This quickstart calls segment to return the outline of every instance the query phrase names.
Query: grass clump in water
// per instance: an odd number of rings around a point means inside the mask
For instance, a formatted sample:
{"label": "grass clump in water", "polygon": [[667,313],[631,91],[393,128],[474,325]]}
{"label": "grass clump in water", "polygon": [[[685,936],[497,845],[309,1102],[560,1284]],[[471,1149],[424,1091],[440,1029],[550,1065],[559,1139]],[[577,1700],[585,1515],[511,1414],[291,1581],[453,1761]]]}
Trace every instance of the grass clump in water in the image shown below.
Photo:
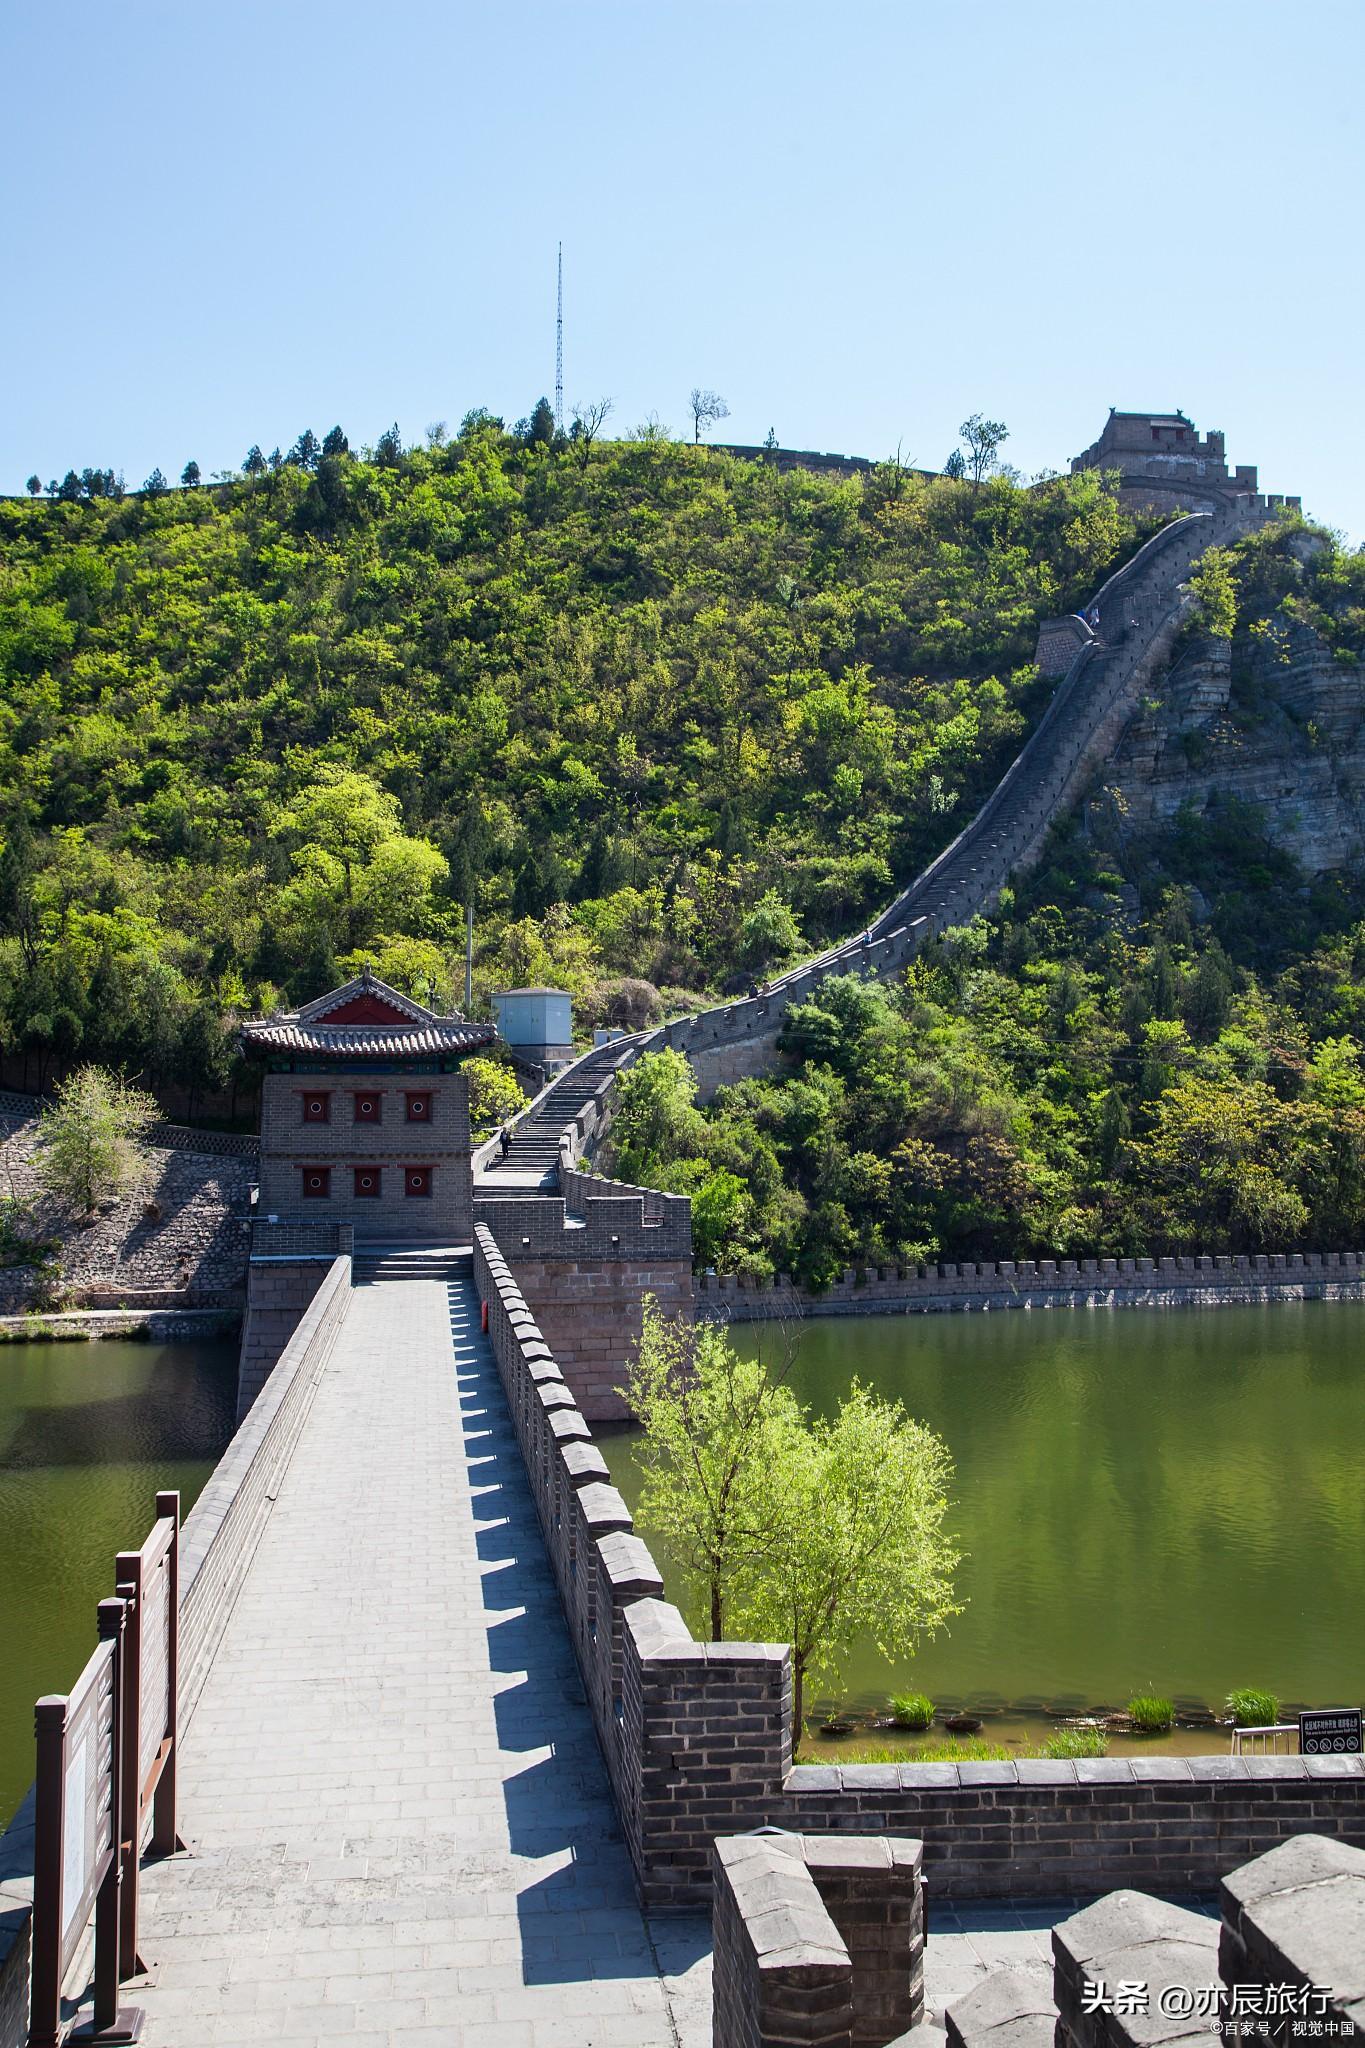
{"label": "grass clump in water", "polygon": [[935,1710],[933,1701],[921,1692],[892,1696],[890,1702],[892,1723],[897,1727],[917,1731],[927,1730],[932,1724]]}
{"label": "grass clump in water", "polygon": [[1237,1688],[1226,1696],[1226,1705],[1235,1725],[1240,1728],[1272,1726],[1279,1721],[1280,1699],[1271,1692],[1256,1688]]}
{"label": "grass clump in water", "polygon": [[1172,1700],[1152,1695],[1136,1695],[1129,1700],[1126,1711],[1134,1734],[1154,1735],[1169,1733],[1174,1723],[1174,1706]]}

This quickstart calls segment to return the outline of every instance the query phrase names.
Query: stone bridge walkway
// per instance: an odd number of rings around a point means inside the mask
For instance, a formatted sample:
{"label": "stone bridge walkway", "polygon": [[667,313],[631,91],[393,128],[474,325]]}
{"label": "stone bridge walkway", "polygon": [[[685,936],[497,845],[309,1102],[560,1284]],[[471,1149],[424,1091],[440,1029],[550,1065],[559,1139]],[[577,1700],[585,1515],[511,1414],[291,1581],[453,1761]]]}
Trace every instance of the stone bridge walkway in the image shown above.
{"label": "stone bridge walkway", "polygon": [[150,2048],[187,2042],[410,2048],[695,2048],[710,2042],[708,1925],[687,1921],[643,1922],[520,1463],[472,1285],[410,1280],[359,1287],[194,1717],[181,1761],[182,1828],[191,1852],[144,1871],[142,1946],[152,1977],[127,1995],[145,2008]]}

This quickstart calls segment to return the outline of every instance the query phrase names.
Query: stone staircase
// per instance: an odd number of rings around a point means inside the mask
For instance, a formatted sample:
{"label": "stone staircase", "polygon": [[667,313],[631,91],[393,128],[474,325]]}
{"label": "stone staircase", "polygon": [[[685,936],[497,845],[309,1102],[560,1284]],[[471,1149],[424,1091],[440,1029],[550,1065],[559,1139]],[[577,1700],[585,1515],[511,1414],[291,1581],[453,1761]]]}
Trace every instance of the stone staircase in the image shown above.
{"label": "stone staircase", "polygon": [[617,1040],[586,1055],[549,1088],[511,1128],[512,1147],[505,1161],[496,1155],[480,1176],[480,1188],[486,1194],[533,1191],[536,1186],[552,1190],[557,1184],[560,1139],[566,1124],[599,1094],[620,1065],[623,1041]]}
{"label": "stone staircase", "polygon": [[472,1275],[472,1247],[408,1242],[357,1242],[352,1255],[352,1278],[355,1285],[414,1279],[453,1282],[468,1281]]}

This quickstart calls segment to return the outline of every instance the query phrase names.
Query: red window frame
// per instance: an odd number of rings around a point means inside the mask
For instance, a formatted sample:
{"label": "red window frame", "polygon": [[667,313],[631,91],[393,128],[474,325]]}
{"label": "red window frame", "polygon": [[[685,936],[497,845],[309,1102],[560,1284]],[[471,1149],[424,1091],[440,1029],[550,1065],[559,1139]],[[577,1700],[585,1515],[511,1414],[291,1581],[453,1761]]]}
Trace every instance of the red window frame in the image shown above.
{"label": "red window frame", "polygon": [[301,1118],[302,1123],[330,1124],[331,1090],[307,1090],[300,1094]]}
{"label": "red window frame", "polygon": [[326,1166],[306,1165],[300,1167],[302,1199],[329,1200],[331,1193],[331,1168]]}
{"label": "red window frame", "polygon": [[405,1198],[430,1199],[433,1193],[434,1169],[430,1166],[416,1166],[411,1165],[403,1167],[404,1192]]}
{"label": "red window frame", "polygon": [[[379,1165],[353,1167],[353,1193],[356,1200],[380,1199],[382,1195],[382,1169]],[[361,1185],[367,1181],[370,1185]]]}
{"label": "red window frame", "polygon": [[409,1123],[431,1124],[433,1117],[433,1092],[425,1091],[405,1091],[405,1120]]}
{"label": "red window frame", "polygon": [[353,1092],[353,1123],[372,1126],[382,1123],[383,1091],[373,1090]]}

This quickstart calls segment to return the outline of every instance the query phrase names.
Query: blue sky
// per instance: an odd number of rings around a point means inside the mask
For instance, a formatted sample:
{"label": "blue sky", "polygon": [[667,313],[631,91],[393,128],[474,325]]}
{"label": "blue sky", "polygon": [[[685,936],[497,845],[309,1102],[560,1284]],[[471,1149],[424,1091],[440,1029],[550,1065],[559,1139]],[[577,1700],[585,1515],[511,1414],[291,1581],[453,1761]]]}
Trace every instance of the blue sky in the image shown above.
{"label": "blue sky", "polygon": [[1018,468],[1060,467],[1096,435],[1109,405],[1175,407],[1227,432],[1230,459],[1259,463],[1263,488],[1300,492],[1313,515],[1365,537],[1365,422],[1360,403],[1363,6],[1352,0],[1292,7],[1255,0],[1030,0],[843,0],[515,0],[472,7],[453,0],[118,0],[11,0],[0,15],[6,118],[0,489],[90,464],[123,470],[130,484],[195,457],[206,473],[338,420],[358,445],[397,419],[406,440],[481,403],[514,420],[554,385],[554,244],[565,243],[565,399],[611,395],[617,432],[654,415],[681,433],[692,384],[715,386],[730,402],[724,437],[883,455],[939,466],[969,411],[1005,419]]}

